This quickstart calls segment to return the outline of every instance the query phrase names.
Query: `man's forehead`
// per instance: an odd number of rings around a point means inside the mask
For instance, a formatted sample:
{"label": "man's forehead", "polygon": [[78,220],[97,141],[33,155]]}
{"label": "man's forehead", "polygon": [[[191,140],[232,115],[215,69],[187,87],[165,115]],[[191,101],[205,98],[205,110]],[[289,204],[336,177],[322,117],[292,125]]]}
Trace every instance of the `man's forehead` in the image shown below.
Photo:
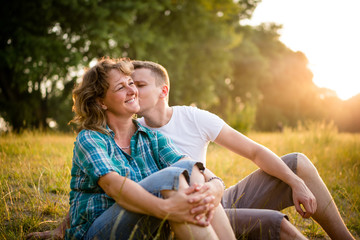
{"label": "man's forehead", "polygon": [[134,81],[147,81],[145,82],[155,81],[155,79],[153,75],[152,75],[150,70],[148,69],[143,68],[139,69],[135,69],[132,75]]}

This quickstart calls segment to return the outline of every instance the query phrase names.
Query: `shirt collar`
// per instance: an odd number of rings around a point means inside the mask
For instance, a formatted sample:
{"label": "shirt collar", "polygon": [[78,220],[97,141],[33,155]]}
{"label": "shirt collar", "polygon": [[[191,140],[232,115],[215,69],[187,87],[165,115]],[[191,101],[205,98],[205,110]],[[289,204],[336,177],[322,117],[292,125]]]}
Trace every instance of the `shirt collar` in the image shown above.
{"label": "shirt collar", "polygon": [[112,129],[111,130],[107,124],[106,124],[105,128],[108,132],[113,139],[115,135],[115,134]]}
{"label": "shirt collar", "polygon": [[[147,129],[138,122],[137,120],[133,119],[133,123],[136,125],[137,129],[135,133],[134,134],[134,135],[139,131],[146,133],[147,133]],[[111,130],[107,124],[106,126],[106,130],[108,131],[112,138],[114,138],[115,134],[112,129]]]}
{"label": "shirt collar", "polygon": [[143,126],[136,120],[134,119],[133,121],[137,127],[137,131],[141,131],[147,133],[147,129]]}

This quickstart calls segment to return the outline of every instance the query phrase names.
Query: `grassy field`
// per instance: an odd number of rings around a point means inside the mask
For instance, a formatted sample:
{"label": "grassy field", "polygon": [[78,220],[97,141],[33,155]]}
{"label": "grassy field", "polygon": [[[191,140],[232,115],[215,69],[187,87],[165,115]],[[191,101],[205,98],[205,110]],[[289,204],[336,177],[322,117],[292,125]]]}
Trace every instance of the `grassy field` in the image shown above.
{"label": "grassy field", "polygon": [[[29,132],[21,135],[0,135],[0,239],[23,239],[27,233],[34,231],[42,231],[54,228],[62,220],[68,209],[68,199],[72,151],[75,135],[33,133]],[[360,240],[360,135],[339,133],[331,127],[323,126],[317,126],[308,131],[303,130],[293,131],[287,129],[282,133],[248,133],[249,137],[273,150],[276,154],[281,155],[291,152],[303,152],[311,159],[326,183],[337,204],[346,224],[353,234]],[[224,179],[228,187],[257,168],[253,163],[215,145],[210,145],[208,153],[208,167]],[[290,216],[290,220],[295,224],[311,239],[327,239],[326,235],[318,225],[311,220],[303,221],[291,208],[284,211]]]}

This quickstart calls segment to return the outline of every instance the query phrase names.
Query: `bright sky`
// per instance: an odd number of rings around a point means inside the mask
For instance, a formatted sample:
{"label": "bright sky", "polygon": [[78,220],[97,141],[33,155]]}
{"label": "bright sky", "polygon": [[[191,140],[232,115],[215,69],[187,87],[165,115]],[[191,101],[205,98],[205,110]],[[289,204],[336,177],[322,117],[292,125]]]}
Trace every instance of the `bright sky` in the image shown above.
{"label": "bright sky", "polygon": [[256,9],[250,22],[246,22],[246,24],[257,25],[264,22],[274,22],[283,25],[280,40],[291,49],[295,51],[302,51],[307,57],[309,61],[309,67],[312,71],[314,75],[314,83],[320,87],[325,87],[336,91],[337,95],[344,100],[360,93],[360,13],[360,0],[263,0]]}

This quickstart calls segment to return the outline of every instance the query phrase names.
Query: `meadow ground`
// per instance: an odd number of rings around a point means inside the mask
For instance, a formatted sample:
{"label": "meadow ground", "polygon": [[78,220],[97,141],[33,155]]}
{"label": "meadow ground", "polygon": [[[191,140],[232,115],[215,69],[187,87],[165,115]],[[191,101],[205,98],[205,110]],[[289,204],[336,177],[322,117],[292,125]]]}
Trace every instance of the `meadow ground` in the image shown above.
{"label": "meadow ground", "polygon": [[[27,132],[20,135],[0,135],[0,239],[23,239],[27,233],[34,231],[42,231],[54,228],[63,218],[68,210],[68,199],[72,151],[75,134],[56,134]],[[323,126],[316,126],[309,130],[298,130],[294,131],[287,129],[281,133],[248,133],[249,137],[266,146],[279,155],[294,152],[302,152],[310,158],[320,173],[334,198],[347,226],[357,239],[360,239],[360,134],[353,134],[339,133],[331,127]],[[253,163],[222,148],[211,144],[208,151],[208,167],[223,179],[228,187],[258,168]],[[292,209],[285,209],[291,220],[309,239],[329,239],[318,225],[310,219],[305,221]]]}

